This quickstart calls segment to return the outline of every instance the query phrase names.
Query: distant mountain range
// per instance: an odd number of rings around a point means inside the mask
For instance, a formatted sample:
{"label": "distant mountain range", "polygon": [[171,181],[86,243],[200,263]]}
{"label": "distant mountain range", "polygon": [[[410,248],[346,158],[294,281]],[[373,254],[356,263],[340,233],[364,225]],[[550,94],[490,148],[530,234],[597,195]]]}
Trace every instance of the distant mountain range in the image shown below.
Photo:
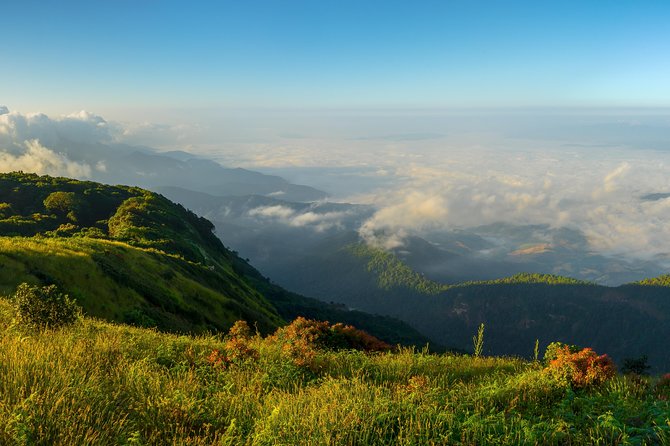
{"label": "distant mountain range", "polygon": [[127,146],[122,150],[107,151],[104,156],[106,171],[93,173],[93,179],[107,183],[130,184],[152,189],[168,185],[185,188],[195,191],[229,195],[247,195],[252,194],[277,196],[293,201],[313,201],[326,198],[327,194],[312,187],[292,184],[280,177],[239,168],[226,168],[213,161],[191,155],[185,152],[175,152],[159,153],[151,151],[129,150]]}

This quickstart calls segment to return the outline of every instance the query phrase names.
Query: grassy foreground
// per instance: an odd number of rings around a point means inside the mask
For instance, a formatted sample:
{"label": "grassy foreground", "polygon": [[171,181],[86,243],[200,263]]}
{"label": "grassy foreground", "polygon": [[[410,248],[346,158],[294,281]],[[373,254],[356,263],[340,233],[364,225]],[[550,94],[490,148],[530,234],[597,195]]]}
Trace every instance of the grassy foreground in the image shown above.
{"label": "grassy foreground", "polygon": [[231,351],[230,338],[178,336],[85,318],[72,327],[39,333],[13,326],[9,302],[0,299],[0,444],[51,445],[143,444],[206,445],[320,445],[541,444],[670,444],[670,402],[657,392],[656,378],[635,379],[619,376],[595,388],[576,391],[543,373],[539,364],[510,358],[478,358],[450,355],[434,355],[406,349],[393,353],[317,350],[307,366],[286,353],[296,353],[276,338],[251,337],[237,352],[257,351],[221,362],[213,352]]}

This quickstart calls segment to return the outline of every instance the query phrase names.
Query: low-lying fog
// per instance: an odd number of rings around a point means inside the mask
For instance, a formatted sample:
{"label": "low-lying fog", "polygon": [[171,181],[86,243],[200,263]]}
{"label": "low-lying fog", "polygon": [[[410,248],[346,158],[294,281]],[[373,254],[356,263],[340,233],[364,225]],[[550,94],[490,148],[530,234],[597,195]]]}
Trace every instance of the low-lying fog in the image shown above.
{"label": "low-lying fog", "polygon": [[[84,112],[61,118],[7,111],[0,113],[0,171],[20,170],[88,178],[115,178],[111,167],[122,169],[119,163],[110,162],[115,150],[154,147],[157,151],[180,150],[217,161],[227,167],[240,167],[280,176],[293,183],[308,185],[329,193],[329,201],[373,206],[333,208],[321,205],[296,207],[282,200],[282,191],[265,194],[276,200],[245,210],[245,219],[261,225],[286,226],[316,237],[338,231],[355,231],[369,243],[410,256],[413,237],[423,238],[436,248],[467,255],[467,263],[480,258],[516,266],[499,271],[532,269],[616,284],[666,272],[670,264],[670,110],[661,109],[539,110],[382,111],[275,111],[249,112],[220,111],[207,116],[170,116],[170,122],[157,124],[114,121]],[[157,187],[177,185],[168,177],[153,182]],[[213,219],[225,222],[225,215],[198,210]],[[430,273],[430,260],[423,259],[416,264]],[[210,190],[210,195],[225,196],[226,190]],[[441,267],[436,258],[433,270]]]}

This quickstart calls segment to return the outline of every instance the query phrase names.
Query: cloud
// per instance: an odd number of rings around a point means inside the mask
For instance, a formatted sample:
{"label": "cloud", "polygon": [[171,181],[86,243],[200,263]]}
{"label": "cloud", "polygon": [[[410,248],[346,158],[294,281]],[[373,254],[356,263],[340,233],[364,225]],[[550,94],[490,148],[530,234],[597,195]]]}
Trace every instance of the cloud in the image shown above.
{"label": "cloud", "polygon": [[295,215],[295,211],[291,208],[279,205],[272,206],[260,207],[252,209],[247,213],[251,216],[258,216],[268,218],[287,219]]}
{"label": "cloud", "polygon": [[21,153],[15,155],[7,152],[0,152],[0,171],[5,172],[20,171],[59,176],[65,176],[79,178],[88,178],[91,174],[91,167],[87,164],[71,161],[68,157],[63,154],[55,152],[41,145],[38,140],[30,140],[25,142],[25,150]]}
{"label": "cloud", "polygon": [[361,226],[359,233],[369,243],[389,249],[401,246],[404,238],[407,234],[406,229],[421,230],[444,225],[449,212],[444,196],[436,191],[428,191],[412,190],[400,192]]}
{"label": "cloud", "polygon": [[118,129],[99,116],[85,111],[84,111],[53,119],[42,113],[24,114],[17,112],[11,112],[0,115],[0,147],[19,146],[23,145],[25,141],[39,139],[42,143],[65,153],[74,151],[71,144],[95,144],[115,141]]}
{"label": "cloud", "polygon": [[[197,125],[143,123],[121,123],[107,120],[101,116],[84,110],[63,116],[51,117],[41,113],[23,113],[9,110],[5,107],[0,107],[0,150],[12,152],[22,150],[26,141],[37,139],[45,146],[59,153],[66,154],[71,160],[84,161],[94,165],[99,161],[104,162],[106,157],[120,150],[119,144],[131,145],[130,150],[140,150],[150,147],[162,149],[187,149],[191,140],[196,137],[200,129]],[[101,172],[105,170],[102,164],[95,169]]]}
{"label": "cloud", "polygon": [[334,228],[342,228],[342,220],[350,214],[346,211],[336,212],[316,212],[313,210],[301,211],[297,211],[289,207],[280,205],[273,205],[259,207],[249,210],[248,215],[252,217],[259,217],[272,220],[291,227],[302,228],[300,227],[310,228],[319,232]]}
{"label": "cloud", "polygon": [[403,240],[410,234],[422,235],[429,231],[468,229],[500,222],[516,225],[542,224],[555,228],[565,227],[579,230],[587,236],[588,248],[599,253],[630,259],[649,259],[669,258],[670,251],[670,200],[645,201],[638,198],[647,192],[668,192],[667,179],[670,154],[659,152],[651,153],[608,148],[574,152],[549,149],[526,151],[480,149],[466,152],[448,151],[430,156],[418,163],[396,166],[395,175],[399,180],[396,187],[378,191],[369,201],[377,206],[377,212],[360,226],[359,235],[370,243],[388,248],[402,246]]}

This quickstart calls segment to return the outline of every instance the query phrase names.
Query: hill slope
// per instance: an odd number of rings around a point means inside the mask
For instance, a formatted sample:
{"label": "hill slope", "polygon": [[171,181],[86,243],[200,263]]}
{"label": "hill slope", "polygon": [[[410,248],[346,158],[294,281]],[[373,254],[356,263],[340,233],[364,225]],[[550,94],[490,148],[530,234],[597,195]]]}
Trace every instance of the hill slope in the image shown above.
{"label": "hill slope", "polygon": [[0,292],[8,294],[21,282],[56,284],[77,299],[89,315],[179,332],[198,332],[226,330],[238,319],[247,320],[265,334],[301,314],[349,323],[360,322],[360,326],[371,331],[380,330],[381,336],[393,342],[424,343],[428,340],[403,323],[388,317],[369,318],[364,314],[290,293],[270,283],[253,268],[224,246],[212,232],[213,224],[162,196],[142,189],[20,173],[0,174]]}

